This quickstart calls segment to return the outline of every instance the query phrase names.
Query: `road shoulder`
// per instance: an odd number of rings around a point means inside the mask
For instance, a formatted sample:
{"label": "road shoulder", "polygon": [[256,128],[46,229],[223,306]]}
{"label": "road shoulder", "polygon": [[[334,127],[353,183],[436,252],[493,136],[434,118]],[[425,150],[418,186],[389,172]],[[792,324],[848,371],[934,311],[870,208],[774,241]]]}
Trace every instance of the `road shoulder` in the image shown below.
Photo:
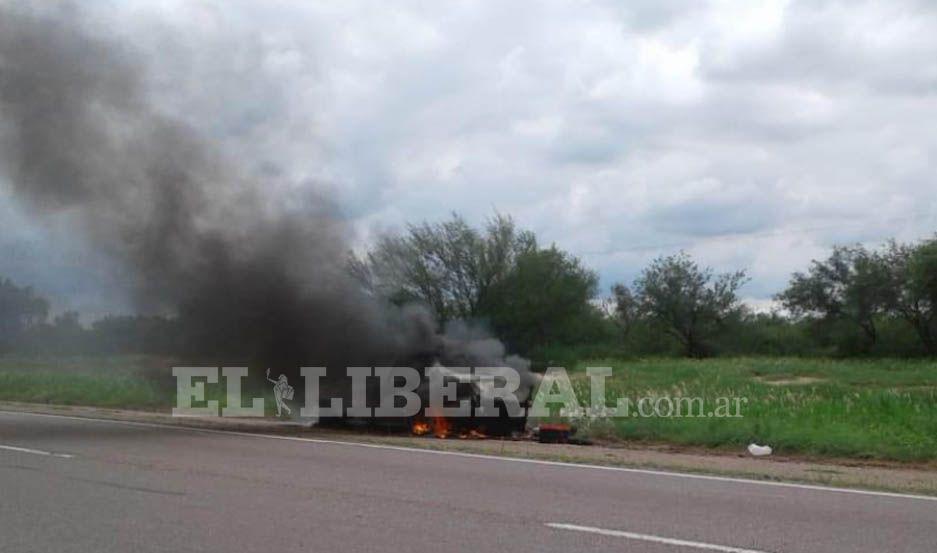
{"label": "road shoulder", "polygon": [[908,465],[893,463],[877,463],[849,460],[814,460],[799,458],[752,458],[743,453],[704,452],[681,450],[666,446],[638,446],[627,444],[581,446],[492,439],[484,440],[444,440],[388,434],[340,431],[266,419],[186,418],[172,417],[169,413],[6,402],[0,402],[0,411],[18,412],[88,418],[213,430],[297,436],[308,438],[361,443],[549,461],[658,470],[685,473],[747,478],[752,480],[784,482],[937,496],[937,468],[932,464]]}

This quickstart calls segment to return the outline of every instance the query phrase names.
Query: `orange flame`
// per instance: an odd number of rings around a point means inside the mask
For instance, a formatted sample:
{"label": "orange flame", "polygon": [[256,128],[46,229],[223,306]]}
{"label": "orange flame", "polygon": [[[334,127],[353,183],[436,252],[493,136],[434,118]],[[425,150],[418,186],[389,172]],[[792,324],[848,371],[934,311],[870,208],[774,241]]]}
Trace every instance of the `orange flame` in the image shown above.
{"label": "orange flame", "polygon": [[438,438],[447,438],[450,433],[450,425],[448,420],[444,417],[433,417],[432,421],[433,431],[434,436]]}
{"label": "orange flame", "polygon": [[429,418],[421,418],[412,422],[411,427],[411,433],[416,436],[422,436],[431,434],[437,438],[444,439],[449,438],[454,436],[460,439],[486,439],[487,437],[484,432],[474,429],[459,429],[457,435],[450,419],[440,416],[432,416],[431,413]]}

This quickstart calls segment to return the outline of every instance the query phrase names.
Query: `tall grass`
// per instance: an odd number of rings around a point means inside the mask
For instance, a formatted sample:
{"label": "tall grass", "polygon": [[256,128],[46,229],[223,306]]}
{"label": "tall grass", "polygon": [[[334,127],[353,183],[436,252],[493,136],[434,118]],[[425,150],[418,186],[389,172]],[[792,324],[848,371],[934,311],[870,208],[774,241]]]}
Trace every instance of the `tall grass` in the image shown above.
{"label": "tall grass", "polygon": [[[176,384],[170,368],[175,364],[171,359],[141,355],[30,356],[18,355],[0,356],[0,401],[14,401],[18,402],[166,411],[176,405]],[[242,384],[243,403],[248,404],[247,398],[263,397],[265,401],[265,415],[275,415],[275,403],[271,387],[265,382],[245,380]],[[219,376],[219,383],[205,386],[205,401],[217,401],[220,409],[227,405],[225,377]],[[192,401],[194,406],[207,406],[205,402]]]}
{"label": "tall grass", "polygon": [[842,360],[775,358],[739,358],[700,360],[653,359],[633,360],[606,358],[578,362],[573,368],[572,379],[580,401],[587,405],[589,384],[583,369],[590,366],[612,366],[613,374],[606,384],[609,404],[624,396],[636,401],[641,397],[703,397],[707,414],[718,397],[747,397],[739,418],[696,417],[692,418],[635,417],[579,421],[590,435],[601,437],[719,447],[739,447],[751,442],[767,443],[780,453],[804,453],[831,456],[902,460],[937,460],[937,363],[921,360]]}
{"label": "tall grass", "polygon": [[[717,397],[747,397],[739,418],[641,418],[581,419],[576,422],[587,435],[600,438],[738,449],[751,442],[770,444],[778,453],[800,453],[857,458],[914,461],[937,461],[937,362],[924,360],[836,360],[832,359],[744,357],[697,360],[665,358],[633,359],[600,356],[568,363],[573,384],[582,405],[589,405],[589,383],[586,367],[612,367],[613,374],[606,383],[609,404],[624,396],[636,402],[640,397],[703,398],[705,413],[712,410]],[[167,387],[168,361],[136,356],[57,358],[0,357],[0,400],[140,409],[169,409],[176,401],[171,377]],[[264,396],[268,415],[276,409],[269,387],[263,381],[257,390],[244,390],[245,396]],[[224,405],[223,378],[219,385],[206,387],[208,399],[217,399]],[[147,372],[159,366],[161,379]]]}
{"label": "tall grass", "polygon": [[171,400],[164,391],[135,375],[99,375],[83,373],[67,373],[52,371],[37,370],[29,372],[0,372],[0,400],[36,403],[49,403],[67,405],[82,405],[118,408],[151,409],[167,405]]}

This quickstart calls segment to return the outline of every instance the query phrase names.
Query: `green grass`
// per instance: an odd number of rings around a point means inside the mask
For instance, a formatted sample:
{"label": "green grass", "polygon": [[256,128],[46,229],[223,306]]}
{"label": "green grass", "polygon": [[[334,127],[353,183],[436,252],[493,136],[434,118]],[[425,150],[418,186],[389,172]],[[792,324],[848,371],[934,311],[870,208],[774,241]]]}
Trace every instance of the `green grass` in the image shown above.
{"label": "green grass", "polygon": [[[909,461],[937,461],[937,362],[922,360],[847,360],[784,358],[720,358],[707,360],[606,358],[580,361],[571,368],[570,376],[582,404],[589,405],[589,383],[585,367],[612,366],[614,374],[607,381],[607,399],[611,404],[619,397],[641,398],[646,396],[701,397],[705,402],[704,412],[710,411],[717,397],[748,397],[739,418],[646,418],[580,419],[575,421],[585,435],[595,438],[677,444],[738,450],[751,442],[768,443],[780,454],[792,453],[855,458]],[[172,378],[166,379],[171,360],[132,356],[41,358],[0,356],[0,400],[137,409],[168,409],[176,402]],[[244,394],[264,396],[268,416],[276,410],[270,389],[262,383],[262,392]],[[224,380],[218,386],[207,386],[209,399],[219,399],[224,405]]]}
{"label": "green grass", "polygon": [[739,448],[751,442],[770,444],[778,453],[803,453],[827,456],[914,461],[937,459],[937,362],[921,360],[847,360],[776,358],[725,358],[705,360],[658,359],[642,360],[596,359],[577,363],[570,376],[582,404],[588,404],[589,381],[584,372],[586,367],[612,366],[613,374],[607,381],[607,399],[611,405],[619,397],[629,397],[634,401],[643,396],[700,397],[705,401],[704,413],[711,411],[717,397],[747,397],[739,418],[646,418],[634,417],[577,421],[588,435],[613,439],[638,440],[715,447]]}
{"label": "green grass", "polygon": [[108,375],[83,372],[65,372],[36,369],[31,371],[8,371],[0,370],[0,400],[68,405],[81,405],[118,408],[152,409],[167,405],[169,398],[166,393],[153,384],[133,374],[118,374]]}
{"label": "green grass", "polygon": [[[8,401],[130,409],[135,410],[170,410],[176,403],[175,379],[171,376],[172,359],[141,355],[87,356],[36,356],[0,355],[0,401]],[[245,380],[241,383],[245,406],[249,397],[265,397],[265,415],[275,415],[275,402],[271,388],[263,382],[251,383]],[[226,405],[225,379],[219,375],[219,383],[205,386],[205,397],[207,401],[217,400],[222,408]],[[205,406],[205,403],[193,402],[194,407]]]}

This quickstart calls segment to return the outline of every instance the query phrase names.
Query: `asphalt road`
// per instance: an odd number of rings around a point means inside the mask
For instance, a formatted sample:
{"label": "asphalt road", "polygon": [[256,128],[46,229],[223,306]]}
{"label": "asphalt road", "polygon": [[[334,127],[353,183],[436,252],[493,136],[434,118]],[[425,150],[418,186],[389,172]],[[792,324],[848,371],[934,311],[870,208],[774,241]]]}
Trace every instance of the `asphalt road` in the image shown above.
{"label": "asphalt road", "polygon": [[937,552],[937,500],[892,494],[871,494],[720,479],[435,453],[416,450],[211,432],[144,425],[0,412],[0,552],[31,552],[344,551],[483,551],[778,552]]}

